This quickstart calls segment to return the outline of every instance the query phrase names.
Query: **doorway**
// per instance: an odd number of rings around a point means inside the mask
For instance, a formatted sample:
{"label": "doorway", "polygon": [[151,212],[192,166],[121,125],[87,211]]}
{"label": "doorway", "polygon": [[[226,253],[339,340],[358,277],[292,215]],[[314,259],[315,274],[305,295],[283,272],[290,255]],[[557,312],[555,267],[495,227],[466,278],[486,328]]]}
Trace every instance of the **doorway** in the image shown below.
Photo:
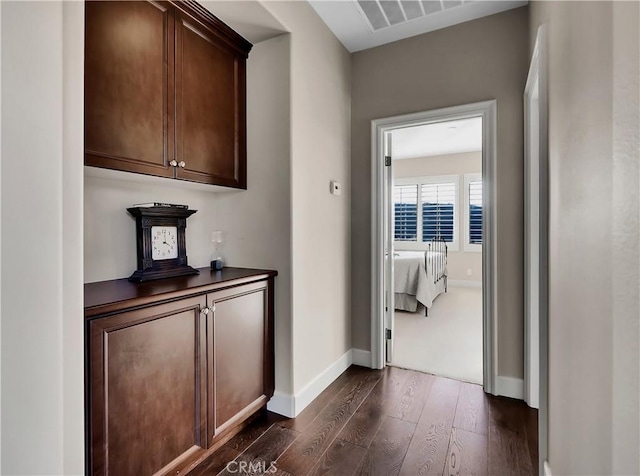
{"label": "doorway", "polygon": [[[372,322],[371,344],[373,366],[380,369],[390,362],[394,365],[395,315],[394,268],[397,262],[394,256],[394,246],[397,241],[394,229],[395,208],[393,192],[401,189],[394,189],[393,160],[395,140],[402,138],[403,131],[440,124],[460,124],[475,120],[480,124],[481,145],[481,167],[478,175],[441,176],[436,179],[423,177],[423,182],[416,186],[416,194],[434,192],[443,194],[466,190],[472,183],[476,192],[480,183],[482,231],[473,244],[483,243],[480,274],[482,284],[481,295],[482,317],[481,321],[482,345],[482,382],[486,392],[493,393],[496,373],[494,298],[495,241],[493,209],[495,201],[495,164],[496,100],[482,102],[372,121]],[[416,201],[414,208],[420,207],[422,216],[412,228],[404,231],[415,235],[420,234],[421,244],[417,245],[424,257],[424,268],[432,267],[431,279],[435,279],[436,295],[427,296],[425,314],[432,306],[435,313],[438,295],[450,289],[446,269],[447,261],[439,262],[436,257],[466,243],[469,235],[475,232],[470,226],[464,233],[463,220],[444,203],[436,208],[440,213],[449,211],[453,221],[450,228],[444,227],[434,230],[432,221],[427,227],[426,207],[433,207],[433,200],[427,200],[428,204]],[[453,228],[460,224],[457,234]],[[417,244],[405,243],[410,248]],[[440,243],[446,246],[435,249]],[[418,298],[420,305],[425,300]],[[465,198],[458,198],[460,204]]]}

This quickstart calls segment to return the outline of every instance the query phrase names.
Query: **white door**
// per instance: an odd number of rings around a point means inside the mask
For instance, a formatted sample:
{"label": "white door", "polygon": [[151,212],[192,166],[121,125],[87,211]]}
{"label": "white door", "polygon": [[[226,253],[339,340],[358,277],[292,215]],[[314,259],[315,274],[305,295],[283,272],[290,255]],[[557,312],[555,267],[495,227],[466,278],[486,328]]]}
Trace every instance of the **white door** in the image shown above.
{"label": "white door", "polygon": [[384,271],[385,307],[384,317],[386,340],[386,362],[391,362],[393,355],[394,321],[394,290],[393,286],[394,266],[393,253],[394,255],[394,216],[393,193],[392,150],[392,136],[391,132],[385,132],[383,142],[385,157],[385,164],[383,192],[384,208],[383,206],[385,236],[384,237],[385,258]]}

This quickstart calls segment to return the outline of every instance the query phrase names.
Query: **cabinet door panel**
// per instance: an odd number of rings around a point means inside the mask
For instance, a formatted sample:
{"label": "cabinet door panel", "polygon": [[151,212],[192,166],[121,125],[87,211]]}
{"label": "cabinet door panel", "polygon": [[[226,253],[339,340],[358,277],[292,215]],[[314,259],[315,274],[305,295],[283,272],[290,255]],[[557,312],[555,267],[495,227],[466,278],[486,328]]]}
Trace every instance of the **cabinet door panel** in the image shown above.
{"label": "cabinet door panel", "polygon": [[162,469],[166,472],[205,447],[205,394],[206,322],[200,311],[204,298],[192,298],[178,302],[125,313],[108,318],[91,321],[90,328],[92,443],[92,474],[129,475],[153,474]]}
{"label": "cabinet door panel", "polygon": [[165,2],[132,1],[88,1],[85,7],[85,164],[95,166],[169,177],[174,176],[174,168],[169,166],[173,144],[172,124],[174,45],[174,8]]}
{"label": "cabinet door panel", "polygon": [[215,384],[212,390],[214,414],[213,426],[216,435],[244,415],[245,411],[253,406],[266,404],[265,369],[268,365],[265,345],[269,337],[267,316],[268,298],[266,283],[242,287],[229,297],[228,293],[215,293],[208,297],[209,305],[215,303],[215,311],[211,319],[213,331],[211,335],[213,352],[213,371]]}
{"label": "cabinet door panel", "polygon": [[213,32],[189,16],[178,11],[176,15],[176,90],[177,162],[185,161],[185,167],[177,169],[177,177],[188,180],[241,188],[246,188],[245,101],[245,59]]}

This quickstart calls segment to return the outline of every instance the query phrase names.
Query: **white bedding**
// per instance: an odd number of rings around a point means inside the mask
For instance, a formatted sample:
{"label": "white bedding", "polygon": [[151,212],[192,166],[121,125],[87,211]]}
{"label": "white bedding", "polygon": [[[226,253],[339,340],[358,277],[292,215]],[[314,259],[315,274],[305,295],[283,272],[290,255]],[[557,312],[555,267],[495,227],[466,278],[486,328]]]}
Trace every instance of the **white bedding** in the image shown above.
{"label": "white bedding", "polygon": [[[427,308],[431,307],[435,298],[446,289],[444,278],[434,284],[433,268],[432,263],[440,263],[439,269],[435,269],[437,274],[446,274],[446,259],[436,259],[443,256],[441,252],[427,251],[395,251],[394,256],[394,291],[396,300],[395,309],[416,312],[418,302]],[[426,256],[428,266],[425,266],[425,256]]]}

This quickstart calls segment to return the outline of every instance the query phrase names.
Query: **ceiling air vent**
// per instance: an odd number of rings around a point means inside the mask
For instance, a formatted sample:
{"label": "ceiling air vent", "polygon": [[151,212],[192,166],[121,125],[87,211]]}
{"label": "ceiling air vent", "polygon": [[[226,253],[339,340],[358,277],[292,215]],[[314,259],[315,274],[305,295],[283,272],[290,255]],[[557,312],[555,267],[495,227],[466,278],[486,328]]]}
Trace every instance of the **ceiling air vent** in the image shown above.
{"label": "ceiling air vent", "polygon": [[400,24],[442,11],[442,10],[452,8],[463,4],[463,0],[360,0],[356,0],[359,9],[367,20],[370,28],[374,31]]}

